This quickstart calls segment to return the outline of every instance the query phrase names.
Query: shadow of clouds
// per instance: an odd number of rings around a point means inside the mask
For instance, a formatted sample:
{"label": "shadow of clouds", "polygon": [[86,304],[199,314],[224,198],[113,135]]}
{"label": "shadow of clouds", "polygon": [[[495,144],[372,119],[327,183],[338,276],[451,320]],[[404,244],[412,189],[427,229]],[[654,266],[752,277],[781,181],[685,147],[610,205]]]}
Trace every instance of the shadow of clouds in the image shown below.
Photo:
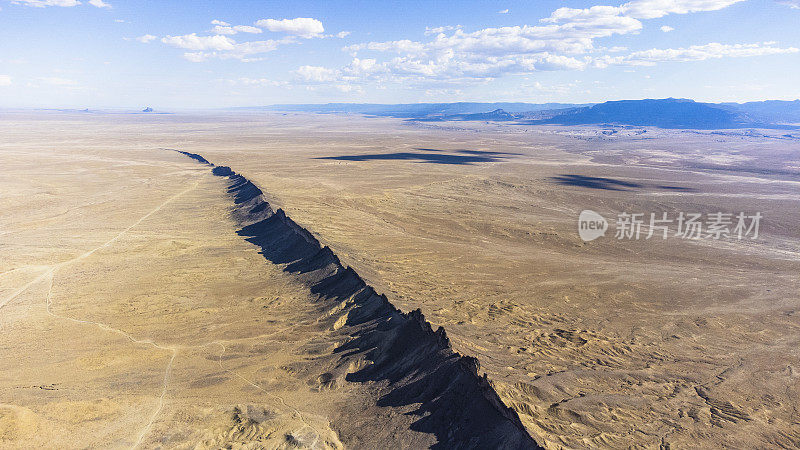
{"label": "shadow of clouds", "polygon": [[472,150],[446,150],[426,148],[415,148],[416,152],[375,153],[371,154],[330,156],[314,158],[316,159],[360,162],[364,161],[387,160],[405,160],[426,163],[453,165],[469,165],[477,163],[490,162],[498,162],[509,156],[518,154],[514,153]]}
{"label": "shadow of clouds", "polygon": [[642,188],[641,184],[623,181],[611,178],[586,176],[582,175],[568,174],[562,174],[549,178],[559,184],[565,185],[582,187],[594,189],[611,190],[628,190],[624,188]]}
{"label": "shadow of clouds", "polygon": [[617,191],[622,191],[634,189],[641,189],[645,188],[685,192],[697,192],[697,189],[679,186],[659,185],[650,185],[620,180],[618,179],[603,177],[597,177],[573,174],[562,174],[549,178],[554,182],[562,185],[582,187],[591,189],[595,189]]}

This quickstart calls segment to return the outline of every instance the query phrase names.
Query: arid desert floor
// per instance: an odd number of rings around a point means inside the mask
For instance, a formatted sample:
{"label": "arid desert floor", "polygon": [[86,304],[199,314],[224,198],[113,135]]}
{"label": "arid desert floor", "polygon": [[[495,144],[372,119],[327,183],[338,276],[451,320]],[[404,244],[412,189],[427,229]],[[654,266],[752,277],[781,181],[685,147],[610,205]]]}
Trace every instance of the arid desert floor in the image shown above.
{"label": "arid desert floor", "polygon": [[[544,448],[797,448],[800,442],[800,133],[771,130],[664,130],[640,128],[529,126],[476,123],[412,123],[391,119],[350,116],[243,112],[158,115],[43,112],[0,113],[0,448],[60,447],[75,448],[325,448],[428,447],[446,438],[417,405],[389,396],[392,381],[355,379],[353,375],[384,357],[381,351],[341,353],[359,326],[332,303],[242,235],[225,180],[176,150],[193,153],[238,172],[261,188],[267,201],[310,232],[402,312],[419,308],[433,327],[443,326],[455,351],[476,358],[502,403],[513,410],[527,433]],[[578,236],[578,214],[589,208],[614,223],[618,214],[761,213],[759,237],[740,239],[615,238],[613,230],[587,243]]]}

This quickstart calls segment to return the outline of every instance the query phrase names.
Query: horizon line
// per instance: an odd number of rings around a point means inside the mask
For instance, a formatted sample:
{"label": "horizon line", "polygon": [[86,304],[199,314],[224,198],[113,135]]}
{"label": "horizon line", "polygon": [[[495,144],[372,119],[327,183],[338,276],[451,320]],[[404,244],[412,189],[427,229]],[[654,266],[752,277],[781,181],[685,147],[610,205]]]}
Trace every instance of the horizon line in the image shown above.
{"label": "horizon line", "polygon": [[[428,102],[391,103],[375,102],[337,102],[295,103],[275,103],[229,106],[170,106],[160,107],[162,112],[168,110],[196,111],[203,110],[221,110],[276,107],[285,106],[311,106],[334,105],[376,105],[385,106],[408,105],[436,105],[459,104],[516,104],[539,105],[559,104],[566,105],[595,105],[612,102],[658,100],[684,100],[706,104],[739,104],[773,102],[800,102],[800,98],[787,100],[771,98],[765,98],[760,100],[738,101],[700,101],[690,98],[680,97],[649,98],[625,98],[592,102],[578,102],[556,101],[539,102],[527,101],[473,101],[469,100]],[[125,110],[134,109],[138,111],[144,108],[152,108],[155,103],[143,104],[136,106],[102,106],[98,107],[84,106],[20,106],[0,107],[0,111],[28,110],[41,111],[67,111],[82,112],[86,111]],[[149,113],[158,113],[158,110]]]}

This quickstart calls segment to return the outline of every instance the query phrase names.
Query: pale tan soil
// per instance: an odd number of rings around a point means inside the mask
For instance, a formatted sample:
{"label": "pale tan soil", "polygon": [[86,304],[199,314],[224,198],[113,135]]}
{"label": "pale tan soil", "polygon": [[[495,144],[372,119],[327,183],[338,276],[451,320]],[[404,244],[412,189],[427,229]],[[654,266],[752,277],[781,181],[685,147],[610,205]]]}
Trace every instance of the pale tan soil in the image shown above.
{"label": "pale tan soil", "polygon": [[[326,377],[331,361],[316,357],[329,354],[340,342],[330,341],[315,323],[321,315],[313,305],[314,296],[257,253],[257,249],[237,235],[223,181],[180,155],[153,150],[92,149],[99,140],[37,146],[35,134],[19,134],[0,151],[4,171],[0,183],[3,192],[0,276],[0,448],[297,448],[341,448],[340,431],[354,443],[380,436],[381,430],[358,429],[359,422],[375,417],[373,392]],[[402,423],[396,439],[418,443],[433,442],[431,437],[408,430],[411,420],[386,410],[384,424]]]}
{"label": "pale tan soil", "polygon": [[[595,128],[535,128],[474,124],[410,126],[395,120],[311,115],[135,116],[17,115],[2,120],[2,207],[0,298],[4,341],[0,351],[0,434],[9,442],[62,440],[67,445],[154,443],[204,442],[210,446],[240,436],[313,432],[335,446],[338,422],[327,423],[345,403],[367,395],[350,384],[322,395],[300,385],[281,368],[299,360],[298,343],[271,338],[222,346],[212,342],[272,333],[302,318],[307,295],[234,234],[218,184],[163,147],[195,152],[246,175],[270,195],[270,201],[313,232],[404,311],[420,307],[431,322],[445,327],[457,350],[478,357],[506,403],[515,408],[536,440],[549,448],[620,447],[799,447],[800,353],[800,182],[796,174],[800,142],[773,137],[649,130],[608,135]],[[618,212],[762,212],[764,217],[758,241],[616,241],[611,235],[586,244],[577,235],[577,215],[590,208],[612,219]],[[445,164],[417,159],[430,155],[470,156],[458,150],[508,152],[487,163]],[[610,190],[558,183],[566,176],[606,177],[640,185]],[[411,152],[415,154],[362,161],[316,158]],[[134,342],[117,332],[63,318],[95,321],[156,345]],[[85,258],[57,266],[104,244],[135,223],[129,231]],[[247,432],[262,417],[274,417],[265,428]],[[172,196],[187,191],[151,215],[144,217]],[[249,355],[229,363],[228,352]],[[266,392],[282,394],[290,408]]]}

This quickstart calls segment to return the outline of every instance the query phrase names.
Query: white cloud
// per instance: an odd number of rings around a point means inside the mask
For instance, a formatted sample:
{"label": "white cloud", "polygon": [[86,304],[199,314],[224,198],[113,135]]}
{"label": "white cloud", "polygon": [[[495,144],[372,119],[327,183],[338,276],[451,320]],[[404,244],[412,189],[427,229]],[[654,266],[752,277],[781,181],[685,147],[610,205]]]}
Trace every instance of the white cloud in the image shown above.
{"label": "white cloud", "polygon": [[[603,48],[595,45],[597,39],[618,35],[634,34],[643,29],[643,20],[661,17],[666,15],[718,10],[744,0],[635,0],[616,6],[599,5],[584,9],[558,8],[538,24],[491,28],[468,32],[460,26],[445,26],[425,29],[425,34],[433,37],[425,42],[405,39],[391,41],[358,43],[342,48],[354,57],[354,62],[338,71],[340,77],[347,80],[400,81],[480,82],[511,74],[521,74],[537,71],[562,70],[582,70],[588,67],[604,67],[610,64],[640,64],[648,61],[647,55],[611,56],[626,51],[624,47]],[[373,61],[370,72],[365,72],[356,62]],[[738,52],[731,48],[725,56],[733,56]],[[700,50],[693,49],[684,54],[688,56]],[[672,31],[672,27],[663,27],[663,31]]]}
{"label": "white cloud", "polygon": [[[16,4],[35,7],[40,7],[40,8],[52,6],[61,7],[73,7],[83,4],[78,0],[12,0],[11,3]],[[87,3],[98,8],[111,8],[111,5],[102,0],[88,0]]]}
{"label": "white cloud", "polygon": [[792,47],[783,48],[767,43],[739,44],[730,44],[710,43],[702,45],[696,45],[684,48],[666,49],[653,49],[634,52],[625,56],[599,58],[593,62],[596,67],[606,67],[613,64],[647,66],[652,66],[658,63],[667,62],[679,62],[700,61],[730,57],[734,58],[797,53],[800,49]]}
{"label": "white cloud", "polygon": [[[643,27],[637,19],[609,14],[597,14],[595,10],[590,13],[571,17],[569,21],[538,26],[523,25],[510,27],[488,28],[468,33],[457,27],[452,34],[445,34],[447,27],[427,29],[426,34],[437,34],[434,40],[429,42],[421,42],[406,40],[357,44],[344,48],[352,53],[363,50],[384,51],[412,54],[420,57],[448,51],[478,55],[504,56],[508,55],[547,52],[575,54],[593,51],[593,39],[619,34],[626,34],[638,31]],[[557,18],[544,21],[562,21]]]}
{"label": "white cloud", "polygon": [[200,52],[187,52],[183,54],[185,59],[191,62],[203,62],[209,59],[212,55],[206,53]]}
{"label": "white cloud", "polygon": [[426,26],[425,35],[434,35],[463,28],[460,24],[455,26],[445,26],[435,27],[431,28]]}
{"label": "white cloud", "polygon": [[746,0],[636,0],[622,5],[625,15],[632,17],[644,19],[660,18],[669,14],[684,14],[698,12],[719,10]]}
{"label": "white cloud", "polygon": [[363,88],[361,86],[349,84],[339,84],[334,86],[335,88],[341,92],[345,93],[349,93],[353,92],[357,93],[361,93],[363,92]]}
{"label": "white cloud", "polygon": [[462,97],[464,93],[462,89],[439,88],[437,89],[426,89],[425,92],[426,97],[431,98],[431,97],[441,99],[441,101],[450,101],[455,97]]}
{"label": "white cloud", "polygon": [[230,50],[234,50],[237,42],[232,39],[222,35],[204,36],[199,36],[195,33],[185,35],[179,36],[166,36],[161,39],[162,43],[189,50],[215,50],[219,51]]}
{"label": "white cloud", "polygon": [[82,4],[77,0],[15,0],[11,2],[14,4],[19,4],[28,6],[39,7],[57,6],[60,7],[72,7]]}
{"label": "white cloud", "polygon": [[800,9],[800,0],[777,0],[777,3],[790,7],[792,9]]}
{"label": "white cloud", "polygon": [[509,9],[505,9],[498,11],[498,14],[507,14],[509,13]]}
{"label": "white cloud", "polygon": [[229,26],[215,25],[210,31],[213,33],[221,35],[234,35],[238,32],[234,30],[233,27]]}
{"label": "white cloud", "polygon": [[399,40],[401,41],[378,42],[372,42],[364,44],[356,44],[344,47],[344,50],[353,53],[363,50],[369,50],[383,52],[392,52],[410,54],[422,54],[425,50],[426,46],[422,43],[409,40]]}
{"label": "white cloud", "polygon": [[229,23],[217,20],[213,20],[211,23],[216,26],[212,28],[211,32],[221,35],[234,35],[241,32],[242,33],[259,34],[263,32],[261,28],[245,25],[241,25],[231,26]]}
{"label": "white cloud", "polygon": [[557,22],[567,20],[584,20],[615,17],[620,16],[636,19],[651,19],[663,17],[670,14],[684,14],[698,12],[719,10],[746,0],[635,0],[618,6],[593,6],[587,9],[578,9],[565,7],[559,8],[553,12],[549,18],[542,20],[546,22]]}
{"label": "white cloud", "polygon": [[188,50],[193,50],[183,54],[184,58],[193,62],[202,62],[212,58],[227,59],[236,59],[246,62],[253,62],[261,59],[253,56],[276,50],[280,45],[292,42],[291,40],[273,40],[242,42],[238,43],[234,40],[225,36],[218,35],[212,36],[198,36],[194,34],[179,36],[167,36],[161,39],[163,43]]}
{"label": "white cloud", "polygon": [[223,80],[232,85],[257,86],[281,87],[290,85],[285,81],[281,81],[273,80],[265,78],[255,78],[241,77],[237,79]]}
{"label": "white cloud", "polygon": [[663,32],[667,33],[675,30],[676,29],[670,26],[665,26],[667,25],[660,27],[660,30]]}
{"label": "white cloud", "polygon": [[338,33],[337,32],[336,37],[342,39],[350,35],[352,33],[349,31],[342,31]]}
{"label": "white cloud", "polygon": [[[295,19],[278,21],[273,19],[258,20],[259,25],[272,31],[280,30],[291,34],[280,39],[275,39],[252,41],[246,41],[245,34],[259,34],[263,32],[263,28],[247,25],[232,25],[227,22],[215,19],[210,22],[213,26],[212,35],[199,35],[195,33],[174,36],[169,34],[159,40],[164,44],[183,49],[188,51],[183,53],[184,58],[193,62],[202,62],[212,58],[225,59],[237,59],[244,62],[258,61],[264,58],[258,55],[273,51],[282,45],[299,43],[297,36],[306,38],[317,37],[321,38],[334,36],[320,34],[324,29],[318,20],[299,18]],[[148,35],[139,39],[143,42],[151,42],[154,38]],[[340,32],[337,37],[346,37],[350,32]],[[233,35],[239,35],[240,41],[234,40]]]}
{"label": "white cloud", "polygon": [[576,23],[586,23],[592,21],[603,21],[615,17],[621,16],[623,11],[623,7],[597,5],[586,9],[579,9],[564,7],[556,9],[548,18],[539,20],[544,23],[555,23],[569,21]]}
{"label": "white cloud", "polygon": [[578,84],[574,83],[565,83],[550,85],[544,85],[537,81],[532,84],[524,84],[521,86],[523,90],[540,92],[555,93],[563,94],[572,91],[574,91]]}
{"label": "white cloud", "polygon": [[135,38],[135,39],[140,42],[144,43],[148,43],[152,41],[157,39],[157,36],[152,35],[148,34],[146,34]]}
{"label": "white cloud", "polygon": [[[467,32],[462,26],[443,26],[425,29],[426,38],[418,40],[402,39],[391,41],[363,42],[343,47],[353,57],[347,65],[336,67],[325,67],[318,65],[303,65],[292,72],[309,90],[326,87],[357,92],[366,82],[380,87],[392,82],[429,87],[426,83],[458,85],[481,84],[502,76],[527,74],[538,71],[580,70],[618,65],[637,66],[672,61],[697,61],[727,57],[742,57],[797,52],[795,48],[779,48],[776,43],[744,44],[706,44],[673,49],[655,49],[633,52],[624,47],[605,47],[597,43],[600,38],[635,34],[644,28],[643,21],[673,14],[684,14],[722,9],[744,0],[634,0],[614,6],[599,5],[584,9],[558,8],[537,24],[487,28]],[[255,22],[255,26],[235,25],[219,20],[211,21],[213,34],[205,36],[194,33],[177,36],[168,35],[160,39],[162,43],[185,50],[183,57],[190,61],[199,62],[212,58],[254,61],[283,45],[301,43],[300,38],[344,38],[351,33],[324,34],[323,22],[310,18],[264,19]],[[283,39],[248,41],[245,34],[258,34],[264,30],[288,34]],[[267,78],[239,79],[239,85],[274,85]],[[157,38],[149,34],[137,39],[147,43]],[[671,32],[673,28],[665,25],[659,28],[664,32]]]}
{"label": "white cloud", "polygon": [[238,32],[254,34],[258,34],[262,33],[262,29],[253,26],[243,25],[237,25],[232,28]]}
{"label": "white cloud", "polygon": [[302,81],[321,83],[334,81],[338,79],[339,77],[338,71],[323,67],[306,65],[298,68],[295,73]]}
{"label": "white cloud", "polygon": [[262,19],[257,21],[256,25],[273,32],[281,32],[305,38],[319,37],[324,32],[324,28],[322,22],[316,19],[310,18],[297,18],[293,19],[284,19],[280,20],[272,19]]}
{"label": "white cloud", "polygon": [[38,80],[46,84],[57,86],[73,86],[77,85],[77,82],[73,80],[57,77],[39,77]]}
{"label": "white cloud", "polygon": [[0,86],[8,86],[12,85],[12,79],[10,76],[6,75],[0,75]]}
{"label": "white cloud", "polygon": [[654,49],[632,53],[626,57],[627,60],[636,63],[640,62],[647,63],[670,61],[700,61],[713,58],[734,57],[748,57],[779,54],[796,53],[800,50],[794,47],[782,48],[770,45],[754,44],[730,44],[711,43],[703,45],[696,45],[685,48],[669,49]]}

